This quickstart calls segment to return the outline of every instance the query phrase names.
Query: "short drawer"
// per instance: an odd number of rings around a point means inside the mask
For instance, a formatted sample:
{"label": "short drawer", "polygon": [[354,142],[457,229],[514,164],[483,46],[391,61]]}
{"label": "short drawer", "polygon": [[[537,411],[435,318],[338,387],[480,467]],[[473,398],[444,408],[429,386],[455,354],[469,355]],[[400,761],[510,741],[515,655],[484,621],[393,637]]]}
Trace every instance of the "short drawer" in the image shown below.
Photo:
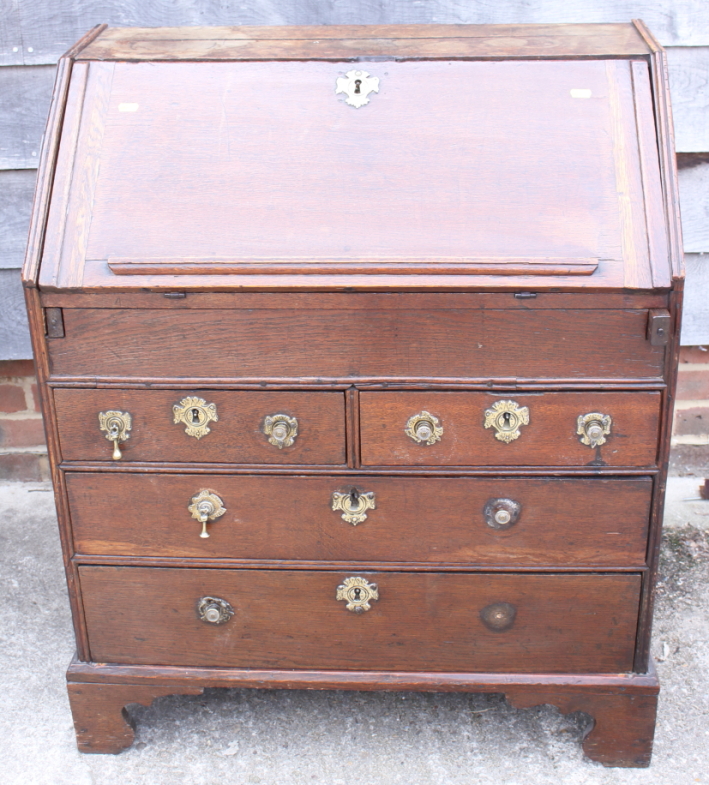
{"label": "short drawer", "polygon": [[131,415],[128,438],[118,443],[122,462],[143,461],[206,463],[336,465],[345,463],[345,418],[344,395],[338,392],[287,392],[267,391],[76,389],[59,388],[54,391],[62,458],[71,461],[111,461],[114,447],[108,430],[102,430],[100,415],[115,412]]}
{"label": "short drawer", "polygon": [[[92,661],[101,662],[195,666],[379,670],[523,672],[623,672],[632,669],[640,584],[639,575],[523,575],[443,573],[291,571],[285,570],[214,570],[84,566],[79,571]],[[355,612],[372,590],[375,583],[378,599],[370,598],[368,611]],[[199,612],[202,597],[202,613],[222,624],[200,619]],[[358,593],[352,578],[364,579]]]}
{"label": "short drawer", "polygon": [[[65,337],[48,342],[52,372],[56,376],[234,378],[453,378],[573,378],[610,379],[659,378],[663,375],[665,347],[652,345],[647,337],[648,310],[553,307],[554,295],[544,295],[550,309],[528,308],[508,295],[515,307],[503,308],[480,304],[483,295],[440,295],[440,306],[432,307],[434,295],[419,296],[417,307],[402,308],[398,303],[402,295],[341,295],[337,307],[318,307],[315,297],[303,308],[274,307],[274,295],[263,295],[263,306],[201,309],[63,308]],[[470,307],[458,307],[469,299]],[[366,297],[367,307],[359,304]]]}
{"label": "short drawer", "polygon": [[364,466],[444,465],[477,466],[611,466],[650,467],[656,463],[661,396],[660,392],[569,392],[494,394],[479,392],[371,392],[360,395],[361,458]]}
{"label": "short drawer", "polygon": [[[365,476],[305,477],[68,472],[66,476],[75,548],[78,553],[154,557],[361,562],[406,562],[512,566],[642,567],[645,563],[646,541],[652,486],[650,478],[595,479],[525,478],[408,478]],[[200,499],[207,505],[200,518]],[[203,523],[209,536],[201,537]]]}

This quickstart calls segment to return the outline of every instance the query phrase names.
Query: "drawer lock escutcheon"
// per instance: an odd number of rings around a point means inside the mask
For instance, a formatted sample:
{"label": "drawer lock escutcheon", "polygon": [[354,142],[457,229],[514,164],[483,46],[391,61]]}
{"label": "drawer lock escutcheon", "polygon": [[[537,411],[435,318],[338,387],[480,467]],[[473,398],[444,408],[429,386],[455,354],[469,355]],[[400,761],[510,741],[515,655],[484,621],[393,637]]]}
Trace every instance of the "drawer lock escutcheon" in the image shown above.
{"label": "drawer lock escutcheon", "polygon": [[528,425],[530,421],[529,411],[528,407],[520,407],[515,401],[507,400],[494,402],[491,408],[485,411],[484,428],[495,428],[495,438],[508,444],[512,441],[518,439],[521,435],[520,430],[521,426]]}
{"label": "drawer lock escutcheon", "polygon": [[612,420],[610,416],[600,413],[595,412],[579,416],[577,422],[577,435],[579,435],[581,443],[594,448],[602,445],[606,443],[606,436],[610,435],[611,431]]}
{"label": "drawer lock escutcheon", "polygon": [[105,432],[105,438],[113,443],[113,448],[112,458],[115,462],[123,457],[119,447],[119,443],[126,441],[129,437],[132,426],[132,420],[131,416],[128,412],[112,411],[98,413],[100,430]]}
{"label": "drawer lock escutcheon", "polygon": [[348,523],[355,525],[364,522],[367,518],[367,510],[372,510],[376,509],[375,495],[373,492],[361,492],[354,488],[347,492],[332,492],[332,511],[342,511],[342,519]]}
{"label": "drawer lock escutcheon", "polygon": [[292,446],[298,434],[298,422],[296,418],[283,414],[266,415],[263,426],[263,430],[268,439],[269,443],[280,449]]}
{"label": "drawer lock escutcheon", "polygon": [[220,598],[206,596],[199,599],[197,606],[197,612],[200,619],[206,623],[218,625],[226,623],[234,615],[234,611],[232,607],[227,601]]}
{"label": "drawer lock escutcheon", "polygon": [[484,507],[483,513],[486,524],[492,528],[498,530],[506,530],[513,526],[518,520],[521,514],[522,506],[520,503],[508,498],[498,498],[489,500]]}
{"label": "drawer lock escutcheon", "polygon": [[406,435],[418,443],[432,445],[441,440],[443,432],[443,428],[439,423],[438,418],[426,411],[423,411],[413,416],[408,421],[405,430]]}
{"label": "drawer lock escutcheon", "polygon": [[337,587],[336,599],[339,601],[346,601],[346,610],[356,613],[362,613],[371,609],[370,602],[379,599],[378,589],[377,584],[370,584],[365,578],[359,577],[349,577],[344,580],[343,584]]}
{"label": "drawer lock escutcheon", "polygon": [[201,538],[209,538],[209,534],[207,531],[207,523],[215,520],[224,514],[226,510],[220,497],[212,491],[206,489],[201,491],[192,498],[188,510],[193,518],[199,521],[202,525],[202,529],[200,535]]}
{"label": "drawer lock escutcheon", "polygon": [[199,439],[210,432],[209,422],[218,420],[216,405],[212,403],[207,403],[204,399],[197,397],[186,397],[173,407],[174,424],[184,423],[187,435]]}

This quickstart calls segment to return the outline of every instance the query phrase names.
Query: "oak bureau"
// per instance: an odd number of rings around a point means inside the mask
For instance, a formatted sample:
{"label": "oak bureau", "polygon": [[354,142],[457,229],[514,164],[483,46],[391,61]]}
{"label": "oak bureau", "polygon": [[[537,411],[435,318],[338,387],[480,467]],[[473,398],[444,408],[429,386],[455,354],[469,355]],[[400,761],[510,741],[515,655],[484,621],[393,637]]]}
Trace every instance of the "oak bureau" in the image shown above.
{"label": "oak bureau", "polygon": [[94,29],[61,59],[43,150],[24,275],[77,644],[67,683],[80,750],[117,753],[134,740],[123,707],[169,694],[199,694],[206,686],[500,692],[517,708],[546,703],[591,715],[593,728],[583,741],[587,756],[611,766],[649,765],[659,686],[648,651],[675,378],[682,279],[673,141],[663,52],[641,22],[607,25]]}

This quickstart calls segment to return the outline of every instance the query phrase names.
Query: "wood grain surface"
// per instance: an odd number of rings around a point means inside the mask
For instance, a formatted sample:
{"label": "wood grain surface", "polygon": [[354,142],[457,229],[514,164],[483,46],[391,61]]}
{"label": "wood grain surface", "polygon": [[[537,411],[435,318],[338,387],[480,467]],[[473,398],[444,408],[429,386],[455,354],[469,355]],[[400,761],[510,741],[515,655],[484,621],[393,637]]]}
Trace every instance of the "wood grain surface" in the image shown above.
{"label": "wood grain surface", "polygon": [[[409,562],[538,567],[563,566],[644,567],[652,482],[646,478],[607,479],[487,478],[410,478],[351,475],[344,477],[313,477],[70,473],[66,474],[75,550],[84,554],[109,555],[364,562]],[[367,520],[356,525],[345,522],[331,504],[333,492],[351,492],[374,492],[376,509],[367,511]],[[186,508],[201,489],[208,489],[220,496],[227,512],[208,526],[210,538],[199,538],[201,527]],[[508,529],[493,529],[483,516],[486,503],[497,498],[510,498],[523,506],[519,520]]]}
{"label": "wood grain surface", "polygon": [[663,370],[664,347],[653,347],[647,339],[647,310],[584,310],[456,309],[457,300],[439,296],[437,307],[431,300],[421,308],[390,310],[387,295],[380,295],[380,307],[372,294],[371,309],[349,308],[346,295],[339,310],[318,309],[316,298],[303,308],[274,309],[267,295],[261,296],[262,309],[254,298],[249,302],[253,309],[196,311],[190,310],[64,309],[65,339],[49,343],[53,376],[208,378],[355,378],[359,377],[412,378],[452,377],[473,378],[660,378]]}
{"label": "wood grain surface", "polygon": [[[362,466],[433,465],[565,466],[652,466],[656,463],[661,394],[653,392],[635,393],[584,392],[488,394],[480,392],[389,392],[363,391],[360,396],[361,448]],[[485,413],[496,401],[509,400],[529,409],[529,425],[521,425],[519,438],[509,443],[497,440],[494,428],[484,428]],[[577,418],[593,411],[612,417],[612,431],[604,445],[594,448],[582,444],[577,433]],[[417,443],[404,433],[408,419],[424,410],[438,418],[443,430],[441,440],[432,445]]]}
{"label": "wood grain surface", "polygon": [[[64,460],[88,460],[111,461],[112,446],[99,427],[99,412],[113,410],[131,413],[132,427],[129,439],[122,444],[123,462],[148,461],[267,464],[345,464],[345,419],[343,394],[335,392],[256,392],[208,390],[127,390],[61,389],[54,392],[62,456]],[[188,397],[198,397],[216,405],[218,421],[209,423],[210,432],[198,439],[187,434],[184,423],[174,424],[173,407]],[[270,444],[263,430],[265,416],[283,413],[298,420],[298,434],[292,446],[280,449]]]}
{"label": "wood grain surface", "polygon": [[[80,571],[92,661],[134,664],[316,668],[515,672],[623,672],[631,668],[640,578],[635,575],[560,576],[412,573],[391,573],[165,569],[82,566]],[[371,610],[357,615],[335,599],[338,585],[353,574],[378,584],[379,600],[371,602]],[[219,597],[232,605],[236,615],[224,625],[211,625],[199,620],[195,607],[202,596]],[[489,605],[505,601],[517,609],[511,628],[492,631],[481,621],[480,612]]]}

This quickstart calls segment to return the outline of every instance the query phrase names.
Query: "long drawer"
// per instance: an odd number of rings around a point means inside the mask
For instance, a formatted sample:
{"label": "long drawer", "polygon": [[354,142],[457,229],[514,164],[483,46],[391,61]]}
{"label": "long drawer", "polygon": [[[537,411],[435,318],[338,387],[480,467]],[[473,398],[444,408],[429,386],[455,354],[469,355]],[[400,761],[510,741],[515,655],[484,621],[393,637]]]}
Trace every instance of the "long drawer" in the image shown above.
{"label": "long drawer", "polygon": [[[100,414],[117,411],[131,415],[131,429],[126,440],[119,444],[123,462],[144,461],[268,464],[336,465],[345,463],[345,413],[343,392],[305,392],[192,390],[78,389],[60,388],[54,391],[62,456],[64,460],[110,461],[114,450],[107,430],[101,430]],[[278,440],[275,426],[280,421],[285,439]]]}
{"label": "long drawer", "polygon": [[[156,557],[188,557],[310,561],[460,563],[473,565],[640,567],[644,566],[652,482],[649,478],[602,479],[518,478],[416,478],[357,476],[309,477],[69,472],[66,476],[75,548],[79,553]],[[200,514],[199,503],[208,505]]]}
{"label": "long drawer", "polygon": [[650,467],[656,464],[661,395],[657,392],[561,392],[494,394],[482,392],[419,392],[371,391],[360,393],[361,454],[363,466],[437,465],[504,466],[626,466]]}
{"label": "long drawer", "polygon": [[215,570],[82,566],[79,574],[92,661],[191,666],[388,670],[520,672],[621,672],[631,670],[636,629],[640,581],[639,575],[531,575],[440,573],[374,573],[268,570]]}
{"label": "long drawer", "polygon": [[652,345],[647,336],[647,309],[564,309],[486,308],[424,307],[412,309],[389,308],[393,295],[382,295],[381,307],[349,310],[345,301],[340,309],[294,308],[178,310],[64,308],[65,337],[48,343],[52,373],[67,376],[206,378],[394,377],[408,379],[430,377],[495,378],[659,378],[663,373],[665,347]]}

